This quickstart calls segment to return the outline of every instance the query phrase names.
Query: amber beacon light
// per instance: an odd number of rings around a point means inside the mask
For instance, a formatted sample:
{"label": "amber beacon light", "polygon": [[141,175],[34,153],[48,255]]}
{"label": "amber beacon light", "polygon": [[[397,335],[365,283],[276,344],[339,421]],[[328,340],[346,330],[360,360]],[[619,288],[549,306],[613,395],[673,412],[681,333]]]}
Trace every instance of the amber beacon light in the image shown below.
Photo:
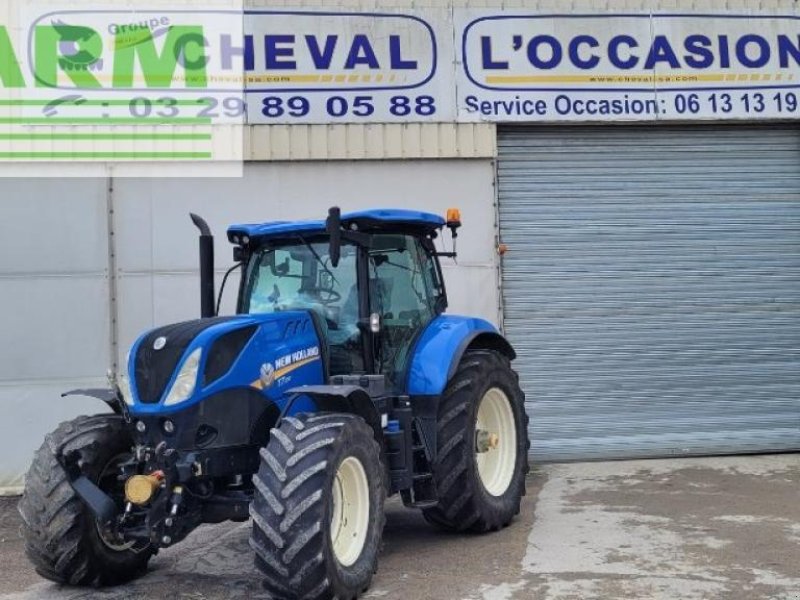
{"label": "amber beacon light", "polygon": [[460,209],[456,208],[447,208],[446,219],[447,227],[451,229],[455,238],[457,236],[456,232],[458,228],[462,226]]}

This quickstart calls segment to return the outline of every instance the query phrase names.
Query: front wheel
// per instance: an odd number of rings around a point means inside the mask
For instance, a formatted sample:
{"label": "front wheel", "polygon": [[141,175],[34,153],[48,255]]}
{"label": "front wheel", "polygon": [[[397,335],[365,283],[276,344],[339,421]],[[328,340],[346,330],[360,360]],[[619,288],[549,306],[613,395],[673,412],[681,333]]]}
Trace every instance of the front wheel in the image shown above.
{"label": "front wheel", "polygon": [[362,418],[350,414],[322,413],[285,418],[278,429],[273,429],[267,447],[261,450],[261,467],[254,478],[255,496],[251,509],[253,527],[250,543],[256,554],[255,562],[264,577],[264,586],[274,597],[289,600],[353,599],[367,588],[376,569],[384,522],[385,478],[379,447],[372,430]]}
{"label": "front wheel", "polygon": [[61,461],[66,454],[77,452],[86,475],[121,505],[123,493],[117,470],[119,462],[129,457],[133,442],[122,418],[114,415],[100,415],[91,417],[80,417],[62,424],[53,432],[47,435],[27,474],[23,496],[19,504],[27,555],[40,575],[55,582],[74,585],[115,584],[125,582],[141,574],[153,553],[151,545],[110,539],[98,524],[94,516],[71,486]]}
{"label": "front wheel", "polygon": [[464,355],[441,400],[437,421],[437,440],[438,452],[433,467],[433,476],[439,498],[438,506],[422,511],[428,521],[447,529],[460,531],[467,530],[482,532],[496,530],[507,525],[520,510],[521,497],[525,494],[525,477],[528,471],[527,453],[530,446],[527,431],[528,420],[524,406],[524,395],[519,386],[517,376],[506,357],[494,351],[469,351]]}

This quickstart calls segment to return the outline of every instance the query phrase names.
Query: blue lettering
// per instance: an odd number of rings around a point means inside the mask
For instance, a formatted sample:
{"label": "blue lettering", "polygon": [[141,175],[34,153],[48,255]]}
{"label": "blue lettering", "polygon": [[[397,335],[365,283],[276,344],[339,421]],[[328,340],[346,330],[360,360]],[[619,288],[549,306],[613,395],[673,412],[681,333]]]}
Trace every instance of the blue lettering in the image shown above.
{"label": "blue lettering", "polygon": [[363,34],[358,34],[353,37],[353,42],[348,56],[343,69],[354,69],[356,65],[362,64],[367,66],[371,69],[379,69],[380,65],[367,36]]}
{"label": "blue lettering", "polygon": [[[760,68],[768,64],[771,55],[771,51],[768,41],[761,36],[752,34],[748,34],[741,37],[736,44],[736,53],[738,61],[744,66],[752,68]],[[751,59],[748,55],[747,50],[749,44],[755,44],[759,50],[759,56]]]}
{"label": "blue lettering", "polygon": [[295,40],[295,35],[276,35],[274,36],[265,36],[266,64],[266,70],[280,70],[297,69],[296,61],[291,60],[287,61],[283,61],[277,60],[281,57],[294,57],[294,47],[279,47],[279,44],[294,44]]}
{"label": "blue lettering", "polygon": [[728,35],[719,35],[718,38],[719,44],[719,48],[720,66],[723,68],[730,68],[730,62],[728,40]]}
{"label": "blue lettering", "polygon": [[600,45],[596,38],[588,35],[579,35],[572,39],[568,48],[569,57],[572,64],[581,69],[591,69],[596,67],[599,63],[600,59],[597,55],[593,54],[587,59],[582,59],[579,52],[581,45],[585,45],[591,48],[596,48]]}
{"label": "blue lettering", "polygon": [[492,55],[491,38],[488,36],[481,36],[481,48],[483,69],[497,69],[506,70],[510,67],[508,61],[494,61]]}
{"label": "blue lettering", "polygon": [[[555,37],[548,35],[539,35],[532,38],[529,43],[527,49],[528,59],[533,66],[539,69],[550,69],[554,68],[560,64],[563,54],[561,46],[559,42]],[[548,60],[544,60],[539,57],[538,50],[541,44],[550,45],[552,57]]]}
{"label": "blue lettering", "polygon": [[789,37],[783,34],[778,36],[778,43],[779,63],[781,68],[789,68],[789,55],[793,60],[795,65],[800,65],[800,35],[797,36],[797,45],[793,44]]}
{"label": "blue lettering", "polygon": [[308,49],[316,69],[329,69],[331,65],[335,49],[338,39],[338,35],[326,35],[324,49],[320,49],[319,40],[313,35],[306,35],[305,38]]}
{"label": "blue lettering", "polygon": [[488,116],[505,115],[503,116],[518,115],[532,116],[535,115],[547,115],[547,104],[545,100],[539,99],[540,100],[523,99],[519,96],[506,100],[481,100],[475,96],[467,96],[465,100],[468,112],[474,113],[478,112],[483,115]]}
{"label": "blue lettering", "polygon": [[684,46],[688,54],[684,55],[684,59],[688,67],[700,69],[708,68],[713,65],[714,56],[712,52],[709,48],[712,44],[711,39],[704,35],[691,35],[686,38]]}
{"label": "blue lettering", "polygon": [[631,55],[626,59],[621,58],[619,52],[620,46],[625,45],[630,49],[638,47],[638,42],[632,36],[626,35],[619,35],[612,38],[609,42],[608,49],[610,62],[616,67],[620,69],[632,69],[639,63],[639,58]]}
{"label": "blue lettering", "polygon": [[405,69],[409,70],[417,68],[418,64],[417,60],[403,60],[401,49],[401,40],[399,35],[389,35],[390,62],[392,69]]}
{"label": "blue lettering", "polygon": [[671,68],[677,69],[681,66],[666,36],[664,35],[659,35],[654,37],[652,45],[647,57],[644,67],[647,70],[653,69],[657,62],[668,62]]}

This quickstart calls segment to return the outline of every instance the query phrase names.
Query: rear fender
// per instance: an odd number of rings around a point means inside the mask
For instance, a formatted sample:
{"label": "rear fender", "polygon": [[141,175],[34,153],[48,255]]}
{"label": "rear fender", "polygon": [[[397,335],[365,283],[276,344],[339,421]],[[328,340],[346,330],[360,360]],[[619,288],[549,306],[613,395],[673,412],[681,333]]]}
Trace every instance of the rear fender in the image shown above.
{"label": "rear fender", "polygon": [[408,375],[407,386],[408,394],[412,396],[440,396],[457,369],[463,355],[467,350],[480,349],[497,351],[512,360],[516,357],[516,353],[508,342],[491,323],[482,319],[448,315],[441,315],[432,321],[426,328],[415,346]]}

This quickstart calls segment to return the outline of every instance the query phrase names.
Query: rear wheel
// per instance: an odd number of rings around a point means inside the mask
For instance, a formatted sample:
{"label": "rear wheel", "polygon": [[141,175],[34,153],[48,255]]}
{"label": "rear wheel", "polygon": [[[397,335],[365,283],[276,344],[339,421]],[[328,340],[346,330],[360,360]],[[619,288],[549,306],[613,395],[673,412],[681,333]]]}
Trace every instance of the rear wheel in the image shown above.
{"label": "rear wheel", "polygon": [[143,572],[153,552],[150,546],[113,539],[103,532],[93,515],[70,485],[67,475],[60,462],[62,456],[72,452],[78,453],[86,475],[108,494],[122,503],[122,484],[118,481],[116,468],[120,460],[130,455],[132,441],[121,418],[114,415],[99,415],[92,417],[81,417],[62,424],[53,432],[47,435],[44,443],[37,452],[26,478],[24,493],[19,505],[27,554],[40,575],[55,582],[74,585],[115,584],[130,580]]}
{"label": "rear wheel", "polygon": [[525,476],[528,471],[527,453],[530,446],[527,433],[528,418],[524,408],[524,395],[519,386],[517,376],[506,357],[494,351],[470,351],[464,355],[441,400],[437,422],[437,436],[438,452],[433,467],[434,480],[439,498],[438,506],[422,511],[427,520],[446,529],[485,532],[506,526],[519,511],[521,499],[525,492]]}
{"label": "rear wheel", "polygon": [[264,576],[264,587],[277,598],[319,600],[333,598],[344,600],[355,598],[368,587],[376,569],[384,521],[385,475],[379,448],[371,429],[362,418],[349,414],[322,413],[285,418],[278,429],[272,429],[269,443],[261,452],[261,466],[254,480],[256,491],[251,509],[253,528],[250,543],[256,554],[256,565]]}

